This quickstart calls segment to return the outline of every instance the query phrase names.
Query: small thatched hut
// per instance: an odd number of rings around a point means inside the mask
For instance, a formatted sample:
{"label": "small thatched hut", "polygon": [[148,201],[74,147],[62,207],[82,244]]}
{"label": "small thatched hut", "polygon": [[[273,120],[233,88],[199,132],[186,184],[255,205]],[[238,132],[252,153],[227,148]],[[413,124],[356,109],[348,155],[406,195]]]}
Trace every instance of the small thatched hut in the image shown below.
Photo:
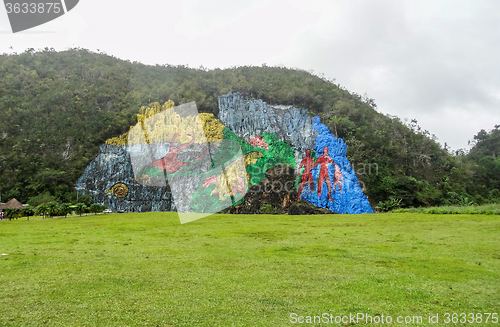
{"label": "small thatched hut", "polygon": [[22,205],[19,201],[14,198],[7,202],[7,203],[0,205],[0,210],[4,210],[9,208],[18,209],[18,210],[22,209],[23,206]]}

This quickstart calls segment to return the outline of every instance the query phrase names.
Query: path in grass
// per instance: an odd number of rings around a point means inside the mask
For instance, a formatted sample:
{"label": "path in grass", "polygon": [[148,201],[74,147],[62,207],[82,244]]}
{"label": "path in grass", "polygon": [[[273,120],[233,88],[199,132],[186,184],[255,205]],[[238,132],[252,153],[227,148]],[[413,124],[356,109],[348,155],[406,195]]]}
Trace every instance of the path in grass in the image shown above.
{"label": "path in grass", "polygon": [[492,215],[453,215],[391,214],[314,216],[214,215],[182,226],[174,213],[144,213],[140,214],[113,214],[50,220],[4,222],[0,226],[0,253],[9,254],[0,258],[0,326],[38,325],[65,326],[290,326],[290,314],[308,315],[361,313],[397,316],[420,315],[427,319],[428,313],[463,312],[500,312],[500,217]]}

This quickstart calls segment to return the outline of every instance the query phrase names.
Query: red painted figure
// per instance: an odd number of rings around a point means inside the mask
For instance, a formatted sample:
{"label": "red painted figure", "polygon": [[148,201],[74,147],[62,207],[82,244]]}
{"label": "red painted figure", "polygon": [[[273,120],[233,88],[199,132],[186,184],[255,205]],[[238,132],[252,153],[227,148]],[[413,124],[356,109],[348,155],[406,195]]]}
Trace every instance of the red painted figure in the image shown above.
{"label": "red painted figure", "polygon": [[320,165],[320,171],[318,187],[318,195],[321,196],[321,193],[323,181],[326,181],[328,190],[328,197],[329,201],[334,201],[331,196],[331,183],[330,178],[328,172],[328,164],[330,163],[335,165],[335,164],[332,158],[328,156],[328,147],[324,147],[324,154],[318,158],[317,162],[314,166]]}
{"label": "red painted figure", "polygon": [[341,178],[343,182],[344,180],[344,179],[341,171],[337,164],[334,164],[335,166],[334,180],[333,189],[335,193],[336,187],[337,184],[339,188],[339,192],[342,193],[342,185],[340,181]]}
{"label": "red painted figure", "polygon": [[[156,167],[163,171],[163,170],[169,173],[173,173],[177,171],[183,167],[190,165],[191,163],[187,162],[183,162],[178,159],[177,155],[178,151],[193,144],[195,140],[195,133],[189,133],[185,134],[192,137],[191,141],[187,143],[179,145],[178,147],[174,148],[174,141],[178,136],[182,136],[178,133],[176,133],[171,140],[170,147],[169,151],[164,158],[155,161],[148,167]],[[197,161],[201,160],[204,155],[209,151],[206,150],[197,158],[193,160]]]}
{"label": "red painted figure", "polygon": [[311,170],[313,166],[314,162],[312,158],[310,156],[310,149],[306,150],[306,155],[302,160],[299,167],[298,171],[298,175],[300,175],[300,171],[303,165],[304,167],[304,171],[301,178],[301,183],[298,194],[298,199],[299,199],[304,186],[309,182],[311,192],[314,192],[314,184],[312,175]]}

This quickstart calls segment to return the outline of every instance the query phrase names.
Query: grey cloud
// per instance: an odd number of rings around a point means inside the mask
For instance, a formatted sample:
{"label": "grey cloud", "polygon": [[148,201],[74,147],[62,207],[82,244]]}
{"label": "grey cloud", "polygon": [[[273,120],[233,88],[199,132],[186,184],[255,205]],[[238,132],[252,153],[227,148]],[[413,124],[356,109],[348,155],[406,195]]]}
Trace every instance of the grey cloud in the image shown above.
{"label": "grey cloud", "polygon": [[61,50],[69,46],[81,46],[93,50],[100,49],[121,58],[140,61],[149,64],[188,64],[192,67],[204,66],[225,68],[235,65],[283,64],[288,67],[296,67],[321,73],[351,90],[375,98],[381,112],[418,119],[421,125],[455,148],[465,147],[468,140],[482,128],[489,129],[500,122],[500,66],[497,59],[500,53],[500,1],[445,1],[353,0],[349,1],[309,0],[305,2],[288,0],[266,1],[254,0],[243,5],[226,0],[202,1],[193,0],[182,2],[167,0],[161,2],[145,1],[140,6],[124,5],[124,1],[110,0],[105,3],[94,0],[85,0],[71,10],[87,20],[88,29],[82,34],[79,44],[68,43],[67,31],[34,39],[26,34],[1,40],[0,51],[8,51],[8,45],[13,45],[17,53],[27,48],[52,47]]}
{"label": "grey cloud", "polygon": [[[495,120],[500,124],[500,66],[497,59],[500,53],[499,5],[490,1],[471,2],[465,1],[410,2],[392,1],[373,2],[369,1],[354,1],[347,4],[339,3],[331,8],[342,11],[343,16],[322,25],[323,35],[318,35],[317,30],[312,30],[296,40],[298,44],[287,58],[297,66],[306,66],[335,79],[341,84],[358,93],[366,93],[377,101],[380,111],[404,117],[417,118],[424,125],[432,126],[431,131],[437,134],[442,143],[446,142],[455,148],[466,147],[467,141],[477,132],[478,122],[471,123],[471,116],[481,120],[482,128],[492,128]],[[469,114],[458,114],[463,111]]]}

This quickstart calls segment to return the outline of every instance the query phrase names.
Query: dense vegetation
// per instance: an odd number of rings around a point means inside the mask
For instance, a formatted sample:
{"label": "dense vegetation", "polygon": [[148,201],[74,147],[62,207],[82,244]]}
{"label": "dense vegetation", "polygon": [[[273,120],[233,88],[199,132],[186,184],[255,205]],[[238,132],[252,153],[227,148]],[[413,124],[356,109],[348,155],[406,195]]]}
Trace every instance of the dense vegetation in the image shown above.
{"label": "dense vegetation", "polygon": [[230,91],[240,92],[250,99],[261,99],[271,104],[289,104],[301,108],[308,108],[312,114],[321,116],[332,131],[347,142],[349,157],[372,204],[382,208],[461,204],[491,202],[498,198],[500,184],[499,127],[489,133],[482,131],[475,138],[477,143],[469,155],[451,155],[437,143],[434,137],[419,127],[416,121],[405,123],[396,117],[386,116],[377,112],[374,100],[352,93],[330,81],[315,76],[308,72],[278,67],[238,67],[222,70],[193,69],[183,66],[149,66],[79,49],[57,52],[47,49],[37,52],[32,50],[16,55],[0,55],[0,191],[4,200],[14,197],[23,202],[44,193],[61,202],[75,202],[74,184],[87,165],[97,154],[98,148],[107,139],[124,133],[135,121],[140,106],[172,100],[177,104],[196,101],[199,111],[217,114],[218,102],[217,97]]}
{"label": "dense vegetation", "polygon": [[5,218],[8,218],[9,220],[16,219],[26,216],[28,221],[31,216],[42,216],[43,218],[50,217],[64,216],[65,217],[74,213],[81,215],[84,213],[92,213],[96,214],[101,212],[107,207],[104,205],[100,205],[96,203],[93,203],[88,206],[82,202],[73,205],[70,203],[59,203],[55,201],[44,203],[42,203],[37,206],[31,205],[24,207],[20,210],[12,208],[5,209]]}
{"label": "dense vegetation", "polygon": [[464,157],[464,161],[472,167],[472,179],[474,182],[474,190],[479,193],[484,195],[488,194],[490,199],[500,203],[500,125],[495,125],[495,128],[489,132],[482,130],[476,135],[474,137],[474,146],[468,155]]}

